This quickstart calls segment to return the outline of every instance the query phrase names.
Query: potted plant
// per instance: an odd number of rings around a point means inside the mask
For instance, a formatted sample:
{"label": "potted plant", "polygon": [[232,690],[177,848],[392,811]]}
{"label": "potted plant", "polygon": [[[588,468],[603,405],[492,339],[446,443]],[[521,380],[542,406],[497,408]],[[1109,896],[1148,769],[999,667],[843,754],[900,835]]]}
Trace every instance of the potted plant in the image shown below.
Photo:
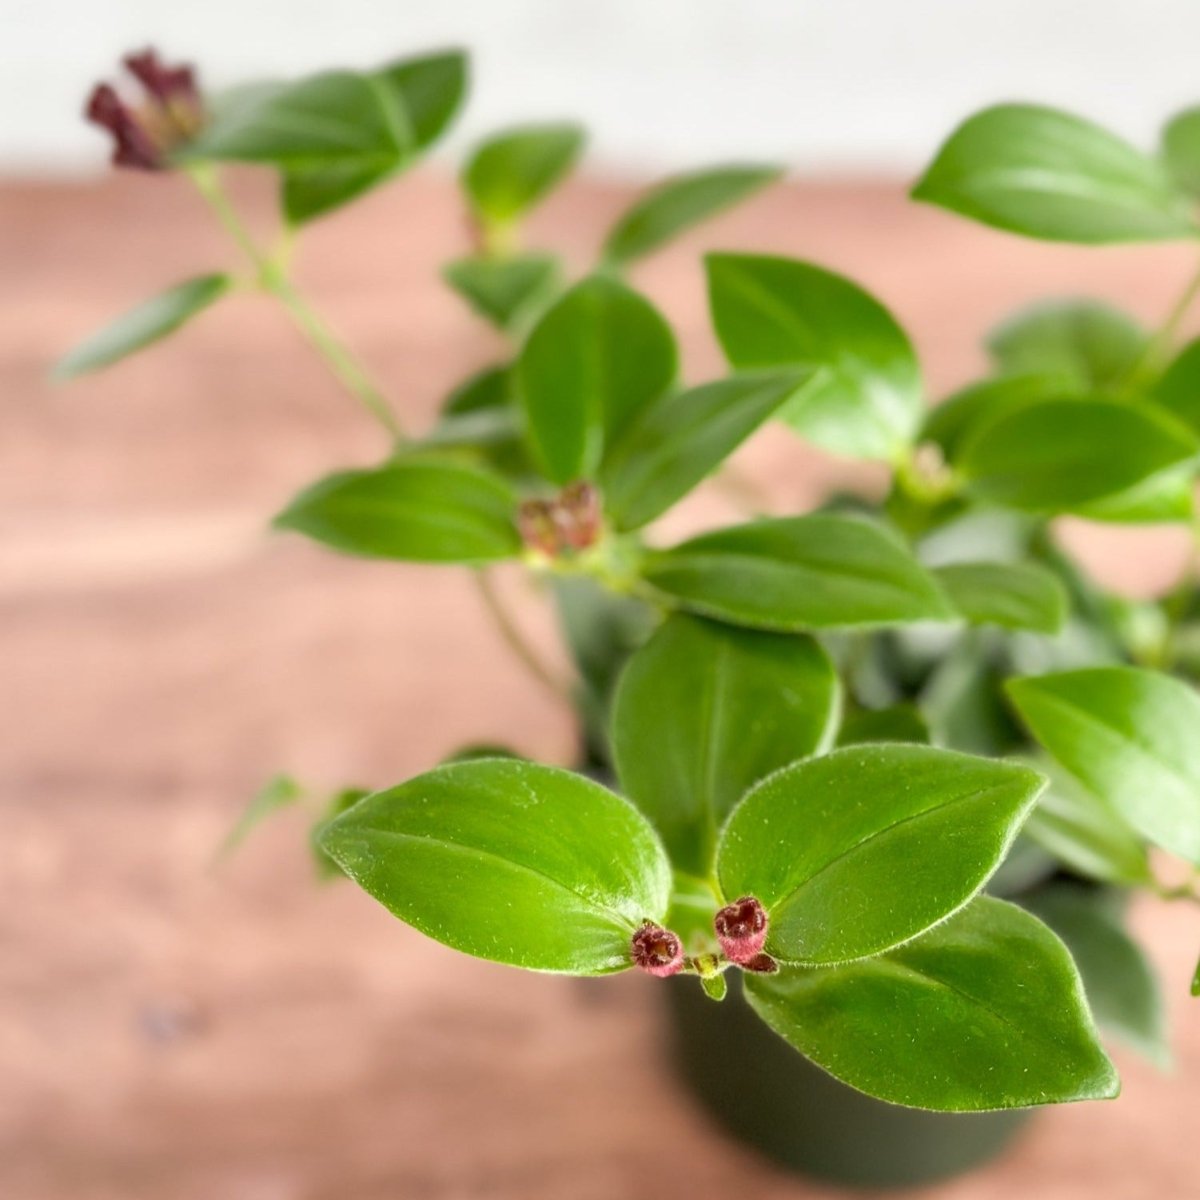
{"label": "potted plant", "polygon": [[[581,727],[579,771],[537,765],[504,748],[473,748],[393,788],[344,791],[322,807],[312,839],[322,873],[346,875],[403,920],[461,952],[525,969],[591,976],[641,970],[665,996],[681,1075],[726,1127],[788,1164],[845,1181],[902,1184],[958,1170],[997,1150],[1035,1105],[1115,1097],[1120,1086],[1092,1019],[1159,1061],[1167,1055],[1155,974],[1122,924],[1126,896],[1138,890],[1183,903],[1200,899],[1199,548],[1175,590],[1157,602],[1130,604],[1098,587],[1060,544],[1055,518],[1196,524],[1192,490],[1200,454],[1200,343],[1178,339],[1200,275],[1157,331],[1092,300],[1054,302],[1016,315],[990,337],[987,376],[929,409],[913,345],[888,309],[850,280],[808,261],[724,252],[705,258],[711,315],[729,373],[685,387],[668,322],[627,280],[627,269],[682,230],[777,179],[777,168],[736,164],[674,177],[647,191],[614,224],[590,272],[570,283],[557,256],[522,243],[522,219],[575,165],[583,131],[563,122],[504,130],[473,149],[460,177],[476,246],[444,269],[445,282],[507,338],[507,355],[451,393],[434,428],[415,436],[290,278],[294,239],[309,223],[406,170],[446,130],[466,95],[466,60],[455,51],[204,97],[191,73],[145,52],[125,60],[143,93],[136,105],[101,84],[87,114],[115,135],[117,164],[190,178],[237,245],[243,268],[185,281],[133,311],[63,359],[63,377],[110,364],[186,324],[236,286],[271,295],[386,434],[379,461],[325,477],[287,503],[274,525],[348,554],[465,567],[522,663],[553,689],[561,683],[521,636],[490,580],[496,564],[519,563],[557,605],[577,677],[568,690]],[[1200,110],[1173,119],[1156,154],[1143,153],[1087,121],[1049,108],[1006,104],[972,116],[949,137],[914,190],[914,197],[1023,236],[1087,243],[1196,239],[1200,173]],[[886,499],[832,495],[817,513],[766,513],[668,545],[653,525],[772,419],[828,452],[887,465]],[[269,167],[280,177],[281,238],[269,249],[250,236],[219,181],[229,162]],[[281,778],[260,794],[230,841],[300,791]]]}

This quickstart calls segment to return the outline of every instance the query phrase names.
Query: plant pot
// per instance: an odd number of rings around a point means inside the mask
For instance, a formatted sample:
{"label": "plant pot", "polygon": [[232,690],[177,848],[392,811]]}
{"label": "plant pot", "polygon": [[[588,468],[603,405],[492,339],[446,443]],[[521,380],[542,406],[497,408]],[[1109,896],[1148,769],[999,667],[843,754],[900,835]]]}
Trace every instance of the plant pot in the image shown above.
{"label": "plant pot", "polygon": [[976,1114],[929,1113],[877,1101],[841,1083],[786,1046],[751,1010],[741,994],[740,980],[731,972],[727,1000],[716,1004],[704,995],[694,978],[671,978],[664,989],[672,1031],[673,1068],[713,1118],[727,1131],[784,1167],[826,1180],[864,1187],[902,1187],[956,1175],[991,1159],[1005,1149],[1032,1114],[1028,1109]]}

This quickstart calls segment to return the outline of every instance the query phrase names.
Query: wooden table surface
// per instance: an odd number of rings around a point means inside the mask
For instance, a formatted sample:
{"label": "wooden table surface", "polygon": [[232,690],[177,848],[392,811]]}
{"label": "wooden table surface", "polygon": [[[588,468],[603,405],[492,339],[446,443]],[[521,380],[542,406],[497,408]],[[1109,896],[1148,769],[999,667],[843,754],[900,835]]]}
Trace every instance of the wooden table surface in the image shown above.
{"label": "wooden table surface", "polygon": [[[281,767],[320,788],[399,781],[465,741],[499,740],[554,762],[571,757],[571,722],[505,654],[461,573],[357,562],[263,530],[266,518],[315,474],[376,456],[382,443],[265,300],[236,296],[165,347],[65,389],[43,383],[46,365],[79,335],[170,281],[230,262],[229,250],[179,180],[128,176],[93,185],[9,184],[0,189],[0,665],[0,804],[0,1196],[7,1200],[419,1200],[506,1196],[523,1200],[832,1195],[779,1173],[717,1136],[662,1066],[655,981],[624,976],[593,988],[473,962],[418,936],[351,887],[311,884],[299,817],[283,816],[217,870],[212,851],[252,791]],[[1042,293],[1107,295],[1149,318],[1163,311],[1194,266],[1182,248],[1090,250],[1030,245],[906,203],[898,184],[842,182],[781,187],[647,263],[635,276],[679,325],[691,379],[717,370],[696,255],[706,246],[767,249],[809,257],[854,275],[887,301],[915,336],[935,396],[979,365],[978,336],[1011,307]],[[438,261],[465,248],[462,219],[447,178],[423,173],[314,228],[300,265],[304,282],[389,388],[411,429],[424,428],[447,388],[501,348],[435,281]],[[1045,1113],[1003,1163],[927,1194],[949,1200],[1175,1198],[1200,1195],[1194,1140],[1200,1106],[1200,1005],[1185,994],[1200,927],[1194,911],[1144,905],[1135,917],[1164,976],[1179,1065],[1163,1076],[1118,1049],[1123,1098]],[[551,200],[532,231],[582,266],[628,189],[585,181]],[[771,431],[742,455],[785,511],[805,505],[848,472]],[[1096,569],[1142,593],[1169,582],[1179,546],[1172,533],[1105,531],[1083,541]],[[513,592],[534,635],[552,644],[541,601]],[[252,180],[242,199],[262,216],[265,196]],[[681,521],[708,519],[711,498]]]}

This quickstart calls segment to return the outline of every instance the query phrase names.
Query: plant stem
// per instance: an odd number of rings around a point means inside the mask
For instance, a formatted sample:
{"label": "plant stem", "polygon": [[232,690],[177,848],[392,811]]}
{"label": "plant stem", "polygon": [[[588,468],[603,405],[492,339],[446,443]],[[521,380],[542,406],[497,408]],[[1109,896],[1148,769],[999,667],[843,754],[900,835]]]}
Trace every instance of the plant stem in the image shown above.
{"label": "plant stem", "polygon": [[222,187],[214,169],[205,164],[188,168],[189,176],[214,213],[221,225],[255,268],[259,288],[279,300],[303,336],[324,359],[342,385],[359,400],[395,441],[403,441],[403,432],[380,389],[376,386],[364,368],[315,311],[290,280],[283,264],[283,256],[272,258],[263,252],[243,223]]}
{"label": "plant stem", "polygon": [[503,603],[489,574],[482,570],[475,573],[476,584],[481,598],[501,637],[517,659],[524,665],[528,672],[558,699],[564,700],[571,706],[574,702],[571,687],[544,664],[537,653],[528,642]]}
{"label": "plant stem", "polygon": [[1158,365],[1160,360],[1170,348],[1179,326],[1193,303],[1200,294],[1200,270],[1196,271],[1156,332],[1148,341],[1128,372],[1127,382],[1131,387],[1141,382],[1144,376]]}

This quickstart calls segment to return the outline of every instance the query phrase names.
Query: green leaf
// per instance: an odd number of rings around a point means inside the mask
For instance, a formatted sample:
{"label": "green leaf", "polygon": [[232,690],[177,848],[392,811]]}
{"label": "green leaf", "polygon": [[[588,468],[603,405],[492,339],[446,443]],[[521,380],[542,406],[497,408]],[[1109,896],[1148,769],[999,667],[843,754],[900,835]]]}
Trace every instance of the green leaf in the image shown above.
{"label": "green leaf", "polygon": [[1182,348],[1153,386],[1150,397],[1195,432],[1200,432],[1200,338],[1196,338]]}
{"label": "green leaf", "polygon": [[1051,783],[1027,821],[1024,833],[1083,877],[1103,882],[1134,885],[1148,884],[1152,879],[1146,848],[1141,838],[1111,806],[1056,764],[1037,762],[1036,767],[1049,777]]}
{"label": "green leaf", "polygon": [[983,896],[924,936],[883,956],[840,967],[747,977],[747,998],[765,1022],[803,1054],[848,1085],[891,1103],[943,1111],[980,1111],[1117,1096],[1120,1079],[1099,1044],[1075,966],[1061,942],[1035,917],[1004,901]]}
{"label": "green leaf", "polygon": [[989,334],[986,345],[997,368],[1006,375],[1053,374],[1071,379],[1075,390],[1085,392],[1115,388],[1124,383],[1143,354],[1147,340],[1144,330],[1125,313],[1102,302],[1086,299],[1042,303],[1018,313]]}
{"label": "green leaf", "polygon": [[1100,1027],[1111,1032],[1161,1068],[1169,1067],[1170,1059],[1161,994],[1156,974],[1137,943],[1127,933],[1102,892],[1070,884],[1057,884],[1042,888],[1021,899],[1021,904],[1049,926],[1064,941],[1079,970],[1092,1013]]}
{"label": "green leaf", "polygon": [[1200,698],[1188,684],[1156,672],[1128,667],[1101,667],[1009,681],[1007,689],[1019,713],[1039,741],[1061,764],[1154,844],[1200,866]]}
{"label": "green leaf", "polygon": [[513,520],[517,499],[504,481],[482,469],[447,460],[416,457],[368,469],[342,472],[323,479],[296,497],[274,521],[276,528],[296,531],[334,548],[357,555],[420,562],[482,563],[511,557],[520,552],[521,542]]}
{"label": "green leaf", "polygon": [[921,435],[921,440],[939,445],[947,462],[956,463],[961,457],[964,446],[968,445],[979,429],[1002,416],[1039,401],[1060,399],[1073,391],[1076,382],[1069,376],[1050,374],[1003,376],[971,384],[946,398],[929,411]]}
{"label": "green leaf", "polygon": [[934,568],[933,573],[954,607],[971,622],[977,624],[993,624],[1012,629],[1028,629],[1054,634],[1062,627],[1067,615],[1067,594],[1057,577],[1047,569],[1033,564],[971,562],[953,564]]}
{"label": "green leaf", "polygon": [[1167,167],[1176,183],[1187,192],[1193,195],[1200,194],[1200,108],[1190,108],[1177,114],[1166,123],[1162,135],[1162,154]]}
{"label": "green leaf", "polygon": [[654,823],[677,867],[703,879],[710,875],[718,828],[745,791],[775,769],[823,749],[831,739],[839,708],[839,682],[828,656],[812,638],[747,631],[676,613],[631,658],[620,679],[614,706],[613,739],[615,762],[623,790]]}
{"label": "green leaf", "polygon": [[473,151],[463,170],[462,183],[474,210],[483,220],[503,225],[521,216],[536,205],[571,171],[583,149],[586,138],[583,129],[573,124],[562,123],[524,126],[506,130],[485,140]]}
{"label": "green leaf", "polygon": [[115,362],[170,334],[225,295],[233,285],[233,277],[223,274],[210,274],[185,281],[132,309],[75,348],[57,363],[53,372],[55,379],[66,380]]}
{"label": "green leaf", "polygon": [[507,364],[497,364],[483,369],[471,375],[445,398],[441,411],[443,415],[463,415],[476,412],[504,409],[512,406],[512,388],[511,367]]}
{"label": "green leaf", "polygon": [[604,243],[603,258],[610,263],[622,265],[649,254],[677,235],[730,207],[781,177],[783,170],[779,167],[755,165],[727,165],[689,172],[666,180],[640,197],[613,226]]}
{"label": "green leaf", "polygon": [[643,920],[661,921],[668,908],[672,878],[664,851],[648,822],[624,799],[576,774],[515,759],[492,759],[445,765],[392,789],[367,797],[325,828],[319,844],[349,876],[398,917],[444,944],[478,957],[535,970],[584,975],[607,974],[630,966],[630,938]]}
{"label": "green leaf", "polygon": [[529,254],[505,258],[474,256],[454,260],[443,268],[443,278],[480,315],[503,331],[518,326],[554,293],[559,279],[559,260],[553,255]]}
{"label": "green leaf", "polygon": [[993,227],[1036,238],[1079,243],[1103,243],[1184,238],[1196,235],[1186,196],[1173,183],[1160,163],[1094,123],[1065,112],[1037,105],[1005,104],[983,110],[967,119],[950,136],[912,192],[913,198],[940,206]]}
{"label": "green leaf", "polygon": [[1190,992],[1192,996],[1200,996],[1200,962],[1198,962],[1197,967],[1190,986]]}
{"label": "green leaf", "polygon": [[716,254],[706,257],[710,305],[714,327],[728,361],[738,369],[790,366],[817,370],[811,382],[782,414],[783,419],[805,437],[825,449],[856,457],[894,459],[911,441],[922,419],[922,387],[917,359],[905,333],[882,305],[851,281],[806,262],[763,256]]}
{"label": "green leaf", "polygon": [[704,384],[683,392],[666,393],[648,406],[604,460],[600,477],[606,510],[618,530],[631,530],[650,522],[680,500],[716,468],[770,416],[799,391],[812,373],[751,372]]}
{"label": "green leaf", "polygon": [[950,620],[955,615],[934,579],[893,535],[876,525],[852,517],[819,515],[761,520],[704,534],[667,550],[648,553],[641,574],[658,591],[677,598],[685,608],[732,623],[787,632],[810,629],[884,625],[929,619]]}
{"label": "green leaf", "polygon": [[304,797],[304,788],[291,776],[281,774],[273,777],[257,792],[224,840],[217,852],[218,859],[225,858],[240,846],[251,832],[265,820],[280,809],[294,805]]}
{"label": "green leaf", "polygon": [[672,330],[649,301],[616,280],[593,275],[572,288],[543,315],[527,339],[516,365],[517,392],[524,410],[530,445],[551,480],[563,484],[595,472],[606,444],[615,444],[640,412],[670,387],[679,368]]}
{"label": "green leaf", "polygon": [[345,788],[335,794],[328,803],[320,819],[310,828],[309,841],[316,876],[319,881],[327,881],[344,877],[344,873],[339,865],[326,853],[321,844],[321,838],[327,825],[338,816],[347,811],[369,794],[369,789],[357,788]]}
{"label": "green leaf", "polygon": [[441,135],[460,108],[466,89],[466,58],[461,52],[451,51],[415,59],[402,60],[371,72],[330,71],[285,84],[264,84],[240,89],[229,101],[218,105],[208,126],[179,156],[184,161],[243,161],[275,166],[283,172],[283,206],[289,222],[297,224],[328,212],[402,170]]}
{"label": "green leaf", "polygon": [[1123,493],[1177,467],[1193,461],[1200,448],[1193,434],[1172,418],[1146,405],[1137,406],[1107,399],[1066,398],[1026,404],[981,425],[963,448],[958,465],[974,492],[982,498],[1023,510],[1047,513],[1074,512]]}
{"label": "green leaf", "polygon": [[928,743],[930,739],[929,729],[919,709],[911,704],[897,704],[881,709],[862,709],[847,716],[843,722],[837,738],[837,747],[872,743],[887,742]]}
{"label": "green leaf", "polygon": [[766,950],[783,962],[825,966],[874,955],[912,939],[966,904],[999,866],[1044,784],[1043,777],[1026,767],[918,745],[856,745],[783,768],[752,789],[731,814],[718,843],[717,866],[722,892],[728,898],[752,894],[767,908],[770,919]]}

